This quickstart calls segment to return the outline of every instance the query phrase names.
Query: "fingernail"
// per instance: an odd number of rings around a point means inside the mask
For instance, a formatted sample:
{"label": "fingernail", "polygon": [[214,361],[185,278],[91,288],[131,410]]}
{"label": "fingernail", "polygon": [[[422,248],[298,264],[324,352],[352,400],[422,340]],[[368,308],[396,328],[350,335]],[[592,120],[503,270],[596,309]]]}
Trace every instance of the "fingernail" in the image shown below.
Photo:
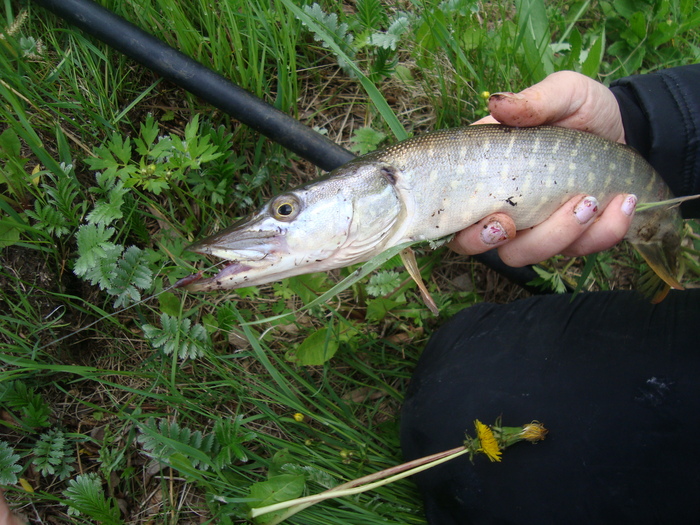
{"label": "fingernail", "polygon": [[637,197],[633,194],[629,194],[624,200],[622,204],[621,209],[627,216],[632,216],[635,210],[637,202]]}
{"label": "fingernail", "polygon": [[480,235],[483,242],[488,245],[493,245],[499,243],[508,239],[508,234],[499,221],[493,220],[486,224],[481,231]]}
{"label": "fingernail", "polygon": [[511,92],[497,92],[490,95],[489,100],[511,99],[520,100],[526,98],[519,94]]}
{"label": "fingernail", "polygon": [[592,196],[587,196],[579,202],[574,209],[574,214],[578,222],[583,225],[590,221],[595,216],[598,211],[598,202],[596,198]]}

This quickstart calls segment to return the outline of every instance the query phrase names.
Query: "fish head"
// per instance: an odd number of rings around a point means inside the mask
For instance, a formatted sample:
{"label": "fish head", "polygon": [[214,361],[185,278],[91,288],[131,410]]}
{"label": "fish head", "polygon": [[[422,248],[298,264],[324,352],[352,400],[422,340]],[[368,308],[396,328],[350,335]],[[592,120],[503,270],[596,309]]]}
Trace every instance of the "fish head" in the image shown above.
{"label": "fish head", "polygon": [[333,172],[327,177],[275,197],[252,215],[215,234],[188,247],[192,251],[215,256],[232,261],[213,277],[204,279],[188,277],[178,285],[190,291],[206,291],[230,289],[267,283],[296,275],[339,268],[363,261],[382,251],[385,241],[397,227],[402,207],[394,185],[395,179],[383,163],[352,161]]}

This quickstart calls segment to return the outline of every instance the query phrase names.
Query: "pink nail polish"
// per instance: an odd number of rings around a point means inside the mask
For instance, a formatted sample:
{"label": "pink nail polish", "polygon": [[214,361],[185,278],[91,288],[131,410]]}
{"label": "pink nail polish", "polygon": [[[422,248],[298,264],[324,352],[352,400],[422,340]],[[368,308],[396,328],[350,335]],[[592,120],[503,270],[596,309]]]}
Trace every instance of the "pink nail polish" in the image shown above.
{"label": "pink nail polish", "polygon": [[627,216],[632,216],[635,210],[637,202],[637,198],[634,194],[629,194],[624,200],[621,209]]}
{"label": "pink nail polish", "polygon": [[578,222],[583,225],[590,221],[596,214],[598,212],[599,206],[597,199],[592,196],[587,196],[579,202],[574,209],[574,214]]}
{"label": "pink nail polish", "polygon": [[493,245],[499,243],[508,239],[508,234],[498,220],[493,220],[486,224],[481,231],[480,235],[483,242],[488,245]]}

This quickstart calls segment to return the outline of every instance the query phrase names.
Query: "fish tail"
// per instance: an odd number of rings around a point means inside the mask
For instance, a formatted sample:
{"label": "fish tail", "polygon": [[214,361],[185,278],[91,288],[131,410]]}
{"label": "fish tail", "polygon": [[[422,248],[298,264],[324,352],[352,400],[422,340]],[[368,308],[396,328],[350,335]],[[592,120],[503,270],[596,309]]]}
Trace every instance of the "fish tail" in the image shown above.
{"label": "fish tail", "polygon": [[639,290],[655,304],[661,302],[666,296],[671,288],[682,290],[683,286],[677,281],[678,267],[677,260],[680,249],[680,236],[676,235],[666,236],[662,240],[657,239],[650,242],[638,242],[632,243],[634,247],[643,258],[649,267],[648,271],[643,273],[638,284]]}

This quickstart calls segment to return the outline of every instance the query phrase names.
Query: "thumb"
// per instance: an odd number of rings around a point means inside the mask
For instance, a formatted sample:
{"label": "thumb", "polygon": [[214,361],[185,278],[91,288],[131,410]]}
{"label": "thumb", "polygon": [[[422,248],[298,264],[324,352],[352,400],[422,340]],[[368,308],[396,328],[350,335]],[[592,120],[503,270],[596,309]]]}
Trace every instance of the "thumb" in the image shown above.
{"label": "thumb", "polygon": [[489,100],[489,109],[493,117],[501,123],[513,126],[524,127],[548,124],[553,124],[591,132],[613,140],[624,141],[624,132],[617,102],[611,91],[601,84],[581,74],[569,71],[562,71],[550,75],[540,82],[518,93],[495,93]]}

